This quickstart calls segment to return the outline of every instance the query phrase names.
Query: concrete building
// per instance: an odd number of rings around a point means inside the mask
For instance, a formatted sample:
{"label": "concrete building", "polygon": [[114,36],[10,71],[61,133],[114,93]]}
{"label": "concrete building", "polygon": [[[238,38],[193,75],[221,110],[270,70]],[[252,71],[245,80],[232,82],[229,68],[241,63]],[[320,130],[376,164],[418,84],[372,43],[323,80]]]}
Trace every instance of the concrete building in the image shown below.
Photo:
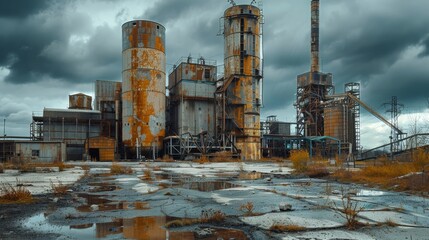
{"label": "concrete building", "polygon": [[0,143],[0,156],[3,162],[7,161],[22,162],[31,162],[48,163],[66,160],[66,146],[64,142],[58,141],[49,141],[41,142],[37,141],[7,140],[2,140]]}
{"label": "concrete building", "polygon": [[216,85],[217,69],[215,61],[209,61],[202,58],[198,59],[189,58],[181,59],[169,76],[169,83],[168,83],[170,107],[169,112],[170,129],[169,130],[170,135],[181,135],[187,133],[195,135],[206,132],[211,136],[215,136],[215,107],[214,96],[216,89]]}

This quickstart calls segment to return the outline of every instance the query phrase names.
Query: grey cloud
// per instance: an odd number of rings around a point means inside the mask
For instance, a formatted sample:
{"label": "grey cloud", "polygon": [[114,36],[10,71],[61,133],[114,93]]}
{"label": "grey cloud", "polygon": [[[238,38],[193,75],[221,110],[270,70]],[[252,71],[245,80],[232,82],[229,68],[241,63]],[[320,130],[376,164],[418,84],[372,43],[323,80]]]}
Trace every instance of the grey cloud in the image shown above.
{"label": "grey cloud", "polygon": [[46,8],[52,0],[35,0],[37,1],[30,0],[32,1],[24,0],[12,0],[14,1],[6,0],[0,0],[0,18],[8,17],[19,18],[36,13]]}

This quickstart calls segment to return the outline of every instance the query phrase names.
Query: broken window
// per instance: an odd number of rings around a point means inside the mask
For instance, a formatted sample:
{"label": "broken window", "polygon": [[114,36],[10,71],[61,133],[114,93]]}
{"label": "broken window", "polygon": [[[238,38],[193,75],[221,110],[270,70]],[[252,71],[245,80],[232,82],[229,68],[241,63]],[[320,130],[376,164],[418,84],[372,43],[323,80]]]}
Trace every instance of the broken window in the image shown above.
{"label": "broken window", "polygon": [[35,157],[39,157],[40,153],[40,150],[32,150],[32,156]]}

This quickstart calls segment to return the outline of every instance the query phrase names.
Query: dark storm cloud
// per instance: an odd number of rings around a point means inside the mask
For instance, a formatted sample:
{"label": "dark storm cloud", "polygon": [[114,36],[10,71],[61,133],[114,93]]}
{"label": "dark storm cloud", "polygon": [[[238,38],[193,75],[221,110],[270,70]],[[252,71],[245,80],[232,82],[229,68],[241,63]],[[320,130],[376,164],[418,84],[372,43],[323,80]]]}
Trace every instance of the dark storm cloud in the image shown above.
{"label": "dark storm cloud", "polygon": [[[155,5],[145,11],[145,12],[141,17],[144,19],[148,19],[160,22],[162,24],[166,24],[170,22],[179,20],[184,17],[192,18],[193,16],[198,15],[201,21],[205,21],[206,16],[201,13],[208,10],[213,10],[213,7],[221,5],[219,0],[203,0],[205,1],[197,0],[187,0],[183,1],[171,0],[161,0],[157,1]],[[221,16],[222,12],[219,12],[219,16]]]}
{"label": "dark storm cloud", "polygon": [[52,0],[12,0],[14,1],[8,0],[0,0],[0,18],[21,18],[38,12],[46,8]]}
{"label": "dark storm cloud", "polygon": [[[120,41],[119,26],[116,30],[104,25],[94,29],[90,16],[85,13],[78,12],[65,0],[51,5],[44,10],[40,10],[37,14],[28,16],[21,19],[7,18],[0,18],[0,25],[13,26],[0,32],[0,66],[5,66],[10,70],[10,74],[5,78],[6,82],[17,84],[41,81],[46,78],[52,78],[63,81],[74,82],[85,82],[104,77],[108,78],[120,76]],[[71,10],[66,10],[67,5]]]}

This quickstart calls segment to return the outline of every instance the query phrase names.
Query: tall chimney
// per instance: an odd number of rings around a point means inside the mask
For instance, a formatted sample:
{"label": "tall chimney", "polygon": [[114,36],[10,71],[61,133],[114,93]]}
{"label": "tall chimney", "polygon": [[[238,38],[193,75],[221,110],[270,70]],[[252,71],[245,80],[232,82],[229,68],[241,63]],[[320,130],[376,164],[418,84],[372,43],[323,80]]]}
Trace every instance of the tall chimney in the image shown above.
{"label": "tall chimney", "polygon": [[319,72],[319,0],[312,0],[311,5],[311,72]]}

